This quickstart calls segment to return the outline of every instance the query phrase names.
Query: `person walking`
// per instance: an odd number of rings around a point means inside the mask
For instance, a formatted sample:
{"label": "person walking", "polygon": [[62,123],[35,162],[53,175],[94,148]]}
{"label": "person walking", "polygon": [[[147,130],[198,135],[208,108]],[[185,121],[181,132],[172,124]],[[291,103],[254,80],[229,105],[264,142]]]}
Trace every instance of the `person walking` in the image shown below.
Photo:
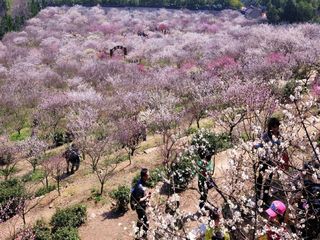
{"label": "person walking", "polygon": [[131,192],[130,202],[131,208],[135,210],[137,214],[138,218],[137,225],[136,239],[140,239],[141,234],[141,230],[143,230],[142,233],[142,239],[146,239],[147,237],[147,232],[149,227],[148,218],[147,220],[146,209],[151,195],[151,191],[147,193],[147,189],[146,185],[149,178],[149,174],[148,169],[144,168],[143,168],[140,173],[140,179],[137,183],[133,188]]}
{"label": "person walking", "polygon": [[199,207],[201,209],[203,209],[207,200],[208,190],[212,188],[214,183],[211,176],[212,176],[214,168],[212,159],[211,159],[213,154],[211,153],[204,156],[198,160],[198,186],[200,194]]}
{"label": "person walking", "polygon": [[[266,204],[269,200],[269,191],[274,173],[270,173],[267,177],[264,178],[265,173],[268,168],[278,165],[281,169],[286,170],[288,169],[288,164],[289,160],[287,152],[280,149],[280,131],[279,129],[280,125],[280,121],[276,118],[273,117],[268,120],[267,128],[267,132],[262,135],[262,142],[254,146],[255,149],[262,148],[265,150],[263,155],[259,157],[259,161],[257,166],[256,164],[254,168],[258,170],[258,176],[256,180],[256,195],[257,199],[262,199]],[[278,163],[276,160],[278,155],[281,150],[281,155],[282,163]]]}

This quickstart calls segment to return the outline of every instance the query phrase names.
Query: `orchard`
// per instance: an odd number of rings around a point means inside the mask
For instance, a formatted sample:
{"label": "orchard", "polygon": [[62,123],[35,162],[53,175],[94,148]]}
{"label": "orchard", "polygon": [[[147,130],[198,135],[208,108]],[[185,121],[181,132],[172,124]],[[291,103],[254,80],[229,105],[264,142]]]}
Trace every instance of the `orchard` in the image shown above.
{"label": "orchard", "polygon": [[[269,239],[270,233],[276,239],[318,239],[320,223],[320,178],[319,132],[320,66],[320,26],[316,24],[269,25],[259,20],[247,20],[240,12],[229,10],[217,12],[180,10],[107,8],[74,6],[70,7],[48,7],[27,22],[21,31],[7,33],[0,43],[0,185],[6,186],[0,192],[0,228],[20,215],[23,221],[11,237],[18,239],[39,239],[32,221],[26,221],[29,212],[40,208],[42,197],[35,197],[34,182],[21,179],[17,166],[30,169],[33,179],[40,171],[45,195],[56,188],[58,198],[64,198],[65,184],[71,184],[76,177],[80,186],[86,177],[92,177],[100,189],[93,194],[96,200],[104,196],[104,192],[110,191],[108,183],[121,174],[129,174],[142,167],[138,160],[144,154],[157,155],[161,164],[147,162],[148,167],[159,167],[151,175],[153,189],[147,212],[149,221],[148,238],[153,239],[201,239],[200,226],[219,230],[231,239]],[[198,199],[205,197],[201,190],[193,191],[194,198],[188,199],[183,196],[204,172],[197,163],[208,156],[214,164],[216,156],[223,156],[223,168],[214,170],[206,178],[207,184],[213,184],[205,201],[205,208],[198,209]],[[74,150],[82,161],[74,176],[66,172],[66,164],[63,153],[67,148]],[[285,218],[275,222],[268,219],[266,211],[274,201],[280,201],[287,207],[284,215],[272,206],[273,211]],[[74,228],[59,230],[48,227],[53,237],[67,233],[82,238]],[[132,239],[134,232],[130,222],[126,222],[130,227],[122,231],[123,239]],[[110,195],[119,196],[127,205],[127,188],[119,187],[119,192]],[[277,132],[269,119],[278,119]],[[194,212],[184,209],[185,205],[194,206]],[[156,145],[148,147],[156,137]],[[179,206],[178,202],[184,202],[184,207]]]}

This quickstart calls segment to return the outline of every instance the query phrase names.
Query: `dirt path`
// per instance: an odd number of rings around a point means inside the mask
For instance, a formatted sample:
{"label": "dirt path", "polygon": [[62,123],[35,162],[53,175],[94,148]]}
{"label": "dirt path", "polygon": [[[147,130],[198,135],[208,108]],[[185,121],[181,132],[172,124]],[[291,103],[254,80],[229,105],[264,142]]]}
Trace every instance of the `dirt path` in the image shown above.
{"label": "dirt path", "polygon": [[[90,216],[94,216],[94,214],[98,214],[100,209],[97,209],[98,213],[96,213],[96,207],[93,202],[89,200],[92,189],[99,189],[99,183],[96,175],[92,174],[88,163],[82,163],[79,171],[62,181],[61,196],[58,196],[57,191],[54,191],[45,195],[41,200],[38,198],[39,204],[27,214],[26,221],[28,225],[32,225],[37,220],[42,218],[48,221],[55,212],[57,208],[63,208],[78,203],[85,203],[88,207],[88,215],[90,221]],[[117,172],[115,176],[106,183],[105,188],[106,192],[116,187],[121,184],[131,185],[132,179],[135,175],[143,166],[151,169],[155,166],[161,164],[161,159],[159,153],[158,148],[153,146],[158,144],[158,136],[153,136],[149,137],[148,141],[143,143],[141,147],[146,148],[148,153],[144,153],[140,151],[133,157],[131,166],[129,166],[127,161],[120,163],[116,170]],[[21,217],[16,216],[5,222],[0,224],[0,240],[8,239],[14,233],[14,229],[18,229],[24,226]],[[20,177],[27,173],[31,170],[30,165],[27,161],[20,161],[18,167],[23,170],[19,172],[15,175]],[[107,201],[105,208],[110,207],[111,203]]]}
{"label": "dirt path", "polygon": [[[132,233],[133,231],[133,226],[135,225],[137,217],[135,211],[129,210],[124,216],[118,216],[112,213],[110,205],[99,208],[90,208],[88,212],[89,212],[89,218],[87,222],[84,226],[80,227],[79,232],[82,240],[122,240],[133,239]],[[180,209],[186,212],[195,213],[198,209],[198,201],[199,195],[197,191],[197,179],[195,178],[187,190],[179,194],[181,199],[180,205],[181,203]],[[219,153],[216,157],[216,168],[215,177],[220,178],[222,175],[223,171],[227,169],[227,151]],[[214,191],[210,191],[208,199],[216,199],[216,194]]]}

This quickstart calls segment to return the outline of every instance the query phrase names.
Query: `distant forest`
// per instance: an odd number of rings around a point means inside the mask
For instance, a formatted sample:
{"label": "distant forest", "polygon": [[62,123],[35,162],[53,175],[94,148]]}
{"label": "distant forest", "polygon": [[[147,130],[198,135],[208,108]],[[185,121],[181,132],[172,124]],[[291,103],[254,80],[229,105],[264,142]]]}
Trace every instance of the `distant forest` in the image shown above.
{"label": "distant forest", "polygon": [[[42,9],[48,6],[64,6],[62,5],[72,6],[76,4],[86,6],[94,6],[98,4],[102,6],[119,7],[155,7],[178,8],[185,8],[193,10],[199,9],[206,10],[239,9],[244,6],[254,6],[262,8],[266,11],[268,20],[272,23],[282,23],[309,22],[307,21],[319,22],[319,14],[320,0],[235,0],[0,0],[0,15],[1,19],[0,24],[0,37],[1,39],[6,32],[14,31],[18,31],[23,25],[26,20],[34,16]],[[21,4],[13,4],[18,1]]]}

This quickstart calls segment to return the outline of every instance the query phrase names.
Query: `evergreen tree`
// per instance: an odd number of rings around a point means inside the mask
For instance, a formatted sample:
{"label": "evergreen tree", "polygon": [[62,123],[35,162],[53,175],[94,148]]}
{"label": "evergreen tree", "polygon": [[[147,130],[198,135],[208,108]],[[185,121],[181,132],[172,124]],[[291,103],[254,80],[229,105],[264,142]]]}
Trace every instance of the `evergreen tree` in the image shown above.
{"label": "evergreen tree", "polygon": [[294,0],[287,0],[286,5],[285,5],[283,14],[282,19],[285,21],[292,23],[297,21],[297,10],[296,1]]}
{"label": "evergreen tree", "polygon": [[41,9],[39,1],[35,0],[31,0],[30,5],[30,11],[31,17],[33,17],[37,15]]}

